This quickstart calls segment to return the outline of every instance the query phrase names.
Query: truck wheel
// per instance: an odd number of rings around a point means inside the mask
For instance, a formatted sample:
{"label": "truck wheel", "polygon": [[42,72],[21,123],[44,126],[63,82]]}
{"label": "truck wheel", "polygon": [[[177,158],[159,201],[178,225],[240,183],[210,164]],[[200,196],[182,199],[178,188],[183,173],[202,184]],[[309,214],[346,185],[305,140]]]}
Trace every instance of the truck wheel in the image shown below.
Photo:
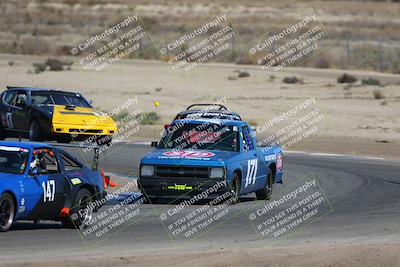
{"label": "truck wheel", "polygon": [[64,227],[69,228],[78,228],[82,229],[89,226],[93,214],[93,210],[89,209],[88,208],[92,202],[92,198],[91,194],[87,189],[83,188],[78,193],[72,206],[74,207],[70,211],[70,215],[63,219],[62,218],[62,223]]}
{"label": "truck wheel", "polygon": [[269,200],[272,194],[273,182],[274,179],[272,170],[270,169],[268,169],[266,184],[262,190],[256,191],[256,194],[257,200]]}
{"label": "truck wheel", "polygon": [[240,188],[240,182],[238,174],[235,172],[233,175],[233,179],[231,187],[231,191],[233,199],[234,199],[234,203],[235,203],[239,202]]}
{"label": "truck wheel", "polygon": [[0,232],[4,232],[8,231],[11,227],[14,221],[15,212],[16,210],[14,201],[11,195],[7,193],[4,193],[0,198]]}
{"label": "truck wheel", "polygon": [[34,120],[30,123],[29,134],[29,140],[32,141],[42,141],[42,136],[41,129],[39,123],[35,120]]}

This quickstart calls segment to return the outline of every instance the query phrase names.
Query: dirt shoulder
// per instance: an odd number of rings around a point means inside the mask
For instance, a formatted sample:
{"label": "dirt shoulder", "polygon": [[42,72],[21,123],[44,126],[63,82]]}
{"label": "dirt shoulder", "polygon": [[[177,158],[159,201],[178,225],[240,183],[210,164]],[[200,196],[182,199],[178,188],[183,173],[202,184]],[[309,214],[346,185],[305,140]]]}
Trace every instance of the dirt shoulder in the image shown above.
{"label": "dirt shoulder", "polygon": [[370,138],[352,137],[329,137],[313,136],[303,142],[293,146],[290,150],[307,152],[312,153],[330,153],[357,156],[361,156],[376,157],[391,160],[400,160],[400,142],[393,142],[383,139]]}
{"label": "dirt shoulder", "polygon": [[[131,253],[123,255],[113,256],[111,255],[106,256],[88,257],[77,259],[70,259],[66,261],[62,259],[50,262],[25,262],[10,264],[6,266],[42,266],[50,264],[60,266],[133,266],[173,266],[177,267],[182,266],[211,266],[215,267],[224,266],[284,266],[288,267],[293,266],[363,266],[367,267],[378,266],[400,266],[400,260],[399,256],[400,248],[400,244],[374,244],[372,245],[314,246],[242,249],[222,249],[218,251],[187,252],[171,253]],[[3,262],[0,266],[5,266]],[[113,252],[114,255],[118,252]]]}
{"label": "dirt shoulder", "polygon": [[[104,111],[109,111],[118,107],[129,99],[137,99],[136,104],[130,106],[126,112],[142,111],[146,113],[157,112],[158,119],[151,125],[142,125],[134,135],[127,137],[126,141],[143,141],[158,140],[164,124],[170,122],[175,115],[193,103],[212,103],[219,99],[232,110],[238,112],[244,120],[257,127],[261,127],[270,121],[281,116],[310,99],[316,100],[303,110],[268,129],[268,133],[275,133],[305,116],[316,108],[323,117],[312,125],[317,130],[285,150],[299,150],[309,152],[320,152],[381,157],[393,159],[400,158],[400,89],[400,75],[383,74],[369,71],[357,71],[303,68],[287,68],[280,72],[264,71],[254,66],[227,64],[204,64],[189,72],[176,72],[166,63],[156,61],[124,60],[107,68],[101,72],[83,70],[75,63],[70,71],[56,72],[47,71],[39,74],[28,73],[34,62],[43,62],[46,57],[15,55],[0,55],[0,89],[8,85],[53,88],[78,92],[93,101],[94,106]],[[338,84],[337,79],[344,71],[358,77],[358,82],[351,84]],[[380,81],[381,85],[363,85],[360,80],[374,77]],[[302,82],[295,84],[283,83],[284,77],[297,76]],[[250,76],[243,78],[238,78],[238,71],[247,72]],[[155,101],[159,101],[160,105],[156,110],[154,106]],[[12,59],[15,63],[12,67],[7,63]],[[377,99],[375,92],[379,92],[381,98]],[[264,138],[266,132],[256,138]]]}

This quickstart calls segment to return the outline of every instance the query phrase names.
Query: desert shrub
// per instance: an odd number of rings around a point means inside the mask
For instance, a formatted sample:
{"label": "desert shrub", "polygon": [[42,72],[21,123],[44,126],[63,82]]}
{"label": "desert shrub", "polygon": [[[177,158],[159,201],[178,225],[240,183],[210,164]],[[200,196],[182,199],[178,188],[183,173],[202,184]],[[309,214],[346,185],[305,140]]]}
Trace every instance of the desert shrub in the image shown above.
{"label": "desert shrub", "polygon": [[129,115],[129,112],[123,111],[125,112],[120,112],[112,116],[112,119],[115,121],[120,121],[122,120]]}
{"label": "desert shrub", "polygon": [[133,53],[129,56],[132,58],[141,58],[147,60],[156,59],[160,59],[160,53],[158,49],[154,46],[150,46],[146,47],[146,45],[148,44],[144,43],[141,45],[146,48],[142,50],[139,49],[139,53]]}
{"label": "desert shrub", "polygon": [[72,5],[79,4],[79,0],[64,0],[63,2],[68,5]]}
{"label": "desert shrub", "polygon": [[141,16],[142,23],[147,26],[146,27],[147,30],[151,30],[158,27],[160,23],[159,19],[157,17],[153,17],[143,16],[142,18]]}
{"label": "desert shrub", "polygon": [[163,62],[170,62],[168,61],[174,58],[174,55],[168,54],[164,55],[162,55],[160,56],[160,60]]}
{"label": "desert shrub", "polygon": [[382,92],[378,90],[374,90],[373,93],[374,98],[377,99],[384,99],[385,97]]}
{"label": "desert shrub", "polygon": [[64,63],[61,61],[57,59],[53,58],[48,58],[45,62],[46,65],[49,66],[49,70],[52,71],[60,71],[64,70]]}
{"label": "desert shrub", "polygon": [[362,44],[360,45],[356,45],[353,47],[352,54],[352,64],[359,68],[366,69],[377,70],[381,67],[379,66],[380,58],[380,51],[378,46],[377,45],[369,44]]}
{"label": "desert shrub", "polygon": [[295,76],[291,76],[287,77],[284,77],[282,81],[283,83],[292,84],[303,83],[303,79],[302,78],[298,78]]}
{"label": "desert shrub", "polygon": [[250,55],[246,53],[242,53],[244,54],[239,55],[236,59],[235,63],[239,65],[251,65],[255,64],[255,59],[250,56]]}
{"label": "desert shrub", "polygon": [[155,122],[159,120],[159,117],[157,113],[155,112],[151,112],[147,113],[143,113],[143,119],[141,120],[141,124],[144,125],[153,125],[157,123]]}
{"label": "desert shrub", "polygon": [[331,65],[332,59],[327,55],[322,55],[314,59],[313,66],[317,68],[330,68],[332,64]]}
{"label": "desert shrub", "polygon": [[230,53],[229,58],[229,62],[232,62],[236,60],[238,56],[238,52],[236,50],[232,50]]}
{"label": "desert shrub", "polygon": [[370,77],[366,79],[362,79],[362,84],[365,85],[380,85],[380,81],[371,77]]}
{"label": "desert shrub", "polygon": [[340,83],[354,83],[358,80],[357,79],[355,76],[345,73],[343,74],[342,75],[338,77],[337,82]]}
{"label": "desert shrub", "polygon": [[241,78],[245,77],[249,77],[251,75],[247,72],[245,71],[241,71],[238,73],[238,77]]}
{"label": "desert shrub", "polygon": [[33,63],[34,73],[38,74],[39,73],[44,72],[46,69],[47,65],[43,63]]}

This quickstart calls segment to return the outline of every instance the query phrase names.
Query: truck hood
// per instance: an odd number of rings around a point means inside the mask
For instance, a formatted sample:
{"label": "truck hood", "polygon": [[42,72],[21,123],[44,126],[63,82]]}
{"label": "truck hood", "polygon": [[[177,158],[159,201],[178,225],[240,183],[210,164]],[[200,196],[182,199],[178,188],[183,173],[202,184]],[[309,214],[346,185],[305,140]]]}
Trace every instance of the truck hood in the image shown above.
{"label": "truck hood", "polygon": [[177,165],[200,166],[207,166],[211,167],[216,166],[225,166],[225,161],[232,157],[236,156],[240,152],[236,152],[213,150],[194,150],[190,151],[186,150],[157,149],[142,158],[141,164],[164,165]]}

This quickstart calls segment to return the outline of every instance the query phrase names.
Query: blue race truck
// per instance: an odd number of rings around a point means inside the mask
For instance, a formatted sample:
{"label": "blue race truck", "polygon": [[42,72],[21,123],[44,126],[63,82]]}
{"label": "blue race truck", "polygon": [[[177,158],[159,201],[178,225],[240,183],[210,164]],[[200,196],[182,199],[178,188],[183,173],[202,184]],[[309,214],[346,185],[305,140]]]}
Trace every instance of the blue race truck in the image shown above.
{"label": "blue race truck", "polygon": [[151,143],[156,149],[142,158],[140,164],[139,187],[145,198],[150,202],[163,198],[176,198],[189,197],[204,191],[216,184],[225,181],[224,185],[207,197],[214,198],[230,190],[237,203],[239,196],[255,192],[258,200],[269,199],[272,193],[273,183],[282,183],[283,169],[283,154],[280,147],[257,147],[255,135],[248,123],[240,120],[228,120],[201,118],[191,119],[185,118],[181,120],[175,120],[165,128],[160,141]]}

